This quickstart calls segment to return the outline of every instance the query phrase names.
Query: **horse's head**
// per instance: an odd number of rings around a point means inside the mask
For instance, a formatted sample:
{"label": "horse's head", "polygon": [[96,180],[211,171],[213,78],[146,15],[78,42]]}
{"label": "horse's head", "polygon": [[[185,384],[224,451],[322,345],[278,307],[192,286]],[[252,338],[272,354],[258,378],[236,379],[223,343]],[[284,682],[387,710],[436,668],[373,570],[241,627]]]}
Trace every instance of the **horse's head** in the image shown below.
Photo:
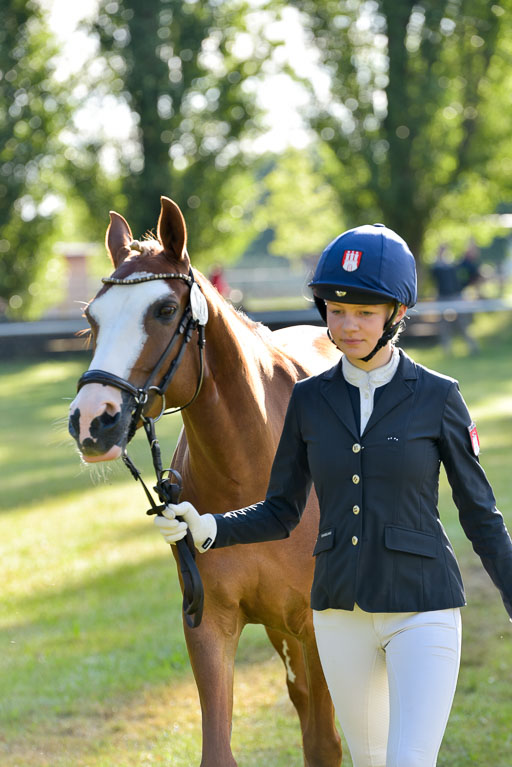
{"label": "horse's head", "polygon": [[165,390],[171,379],[173,383],[168,391],[167,405],[181,406],[193,398],[200,384],[202,366],[196,344],[187,344],[193,338],[198,338],[201,348],[203,327],[207,316],[206,302],[194,280],[186,247],[187,236],[185,222],[178,206],[168,198],[162,197],[157,240],[134,241],[128,223],[117,213],[111,212],[105,241],[115,270],[88,306],[86,313],[92,331],[94,354],[89,370],[80,378],[78,394],[70,406],[69,428],[86,462],[111,460],[120,456],[141,416],[156,417],[163,406]]}

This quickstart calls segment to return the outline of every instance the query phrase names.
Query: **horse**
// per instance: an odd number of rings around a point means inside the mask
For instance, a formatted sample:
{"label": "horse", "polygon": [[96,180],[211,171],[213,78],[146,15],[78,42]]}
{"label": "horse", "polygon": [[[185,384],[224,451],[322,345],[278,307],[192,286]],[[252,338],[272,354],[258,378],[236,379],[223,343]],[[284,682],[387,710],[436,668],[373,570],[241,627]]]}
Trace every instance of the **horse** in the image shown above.
{"label": "horse", "polygon": [[[106,371],[101,383],[85,380],[70,408],[69,429],[85,462],[113,460],[121,457],[129,437],[133,400],[130,385],[135,392],[155,369],[181,358],[163,395],[165,407],[182,408],[183,428],[171,463],[183,481],[182,500],[188,500],[202,513],[225,513],[263,499],[293,384],[298,380],[332,366],[340,357],[322,329],[306,325],[272,332],[230,305],[198,270],[191,267],[187,249],[187,229],[181,209],[170,198],[162,197],[156,238],[136,242],[124,217],[112,211],[105,242],[114,270],[85,311],[91,327],[94,349],[90,370]],[[317,652],[309,602],[314,562],[312,551],[318,531],[318,503],[313,490],[299,525],[286,540],[223,548],[198,555],[197,564],[204,587],[204,612],[201,624],[194,628],[183,622],[187,648],[200,699],[202,718],[202,767],[237,767],[230,745],[233,702],[233,678],[236,648],[243,628],[248,623],[261,623],[285,666],[288,692],[300,720],[305,767],[340,767],[341,745],[334,719],[334,711]],[[204,361],[201,357],[201,345],[193,342],[199,331],[196,324],[189,333],[193,343],[182,342],[183,351],[171,350],[170,337],[177,334],[192,296],[198,287],[208,310]],[[154,419],[162,406],[159,397],[152,391],[141,415]],[[115,384],[120,381],[129,382],[123,390]]]}

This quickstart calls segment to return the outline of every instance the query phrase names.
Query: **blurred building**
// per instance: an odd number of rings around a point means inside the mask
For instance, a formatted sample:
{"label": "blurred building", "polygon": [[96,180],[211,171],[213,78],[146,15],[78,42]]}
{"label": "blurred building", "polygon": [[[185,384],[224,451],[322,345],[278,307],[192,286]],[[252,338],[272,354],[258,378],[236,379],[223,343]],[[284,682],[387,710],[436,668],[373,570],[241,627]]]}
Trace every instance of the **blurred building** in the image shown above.
{"label": "blurred building", "polygon": [[65,266],[66,284],[61,302],[45,312],[45,318],[76,318],[82,316],[85,303],[89,301],[98,290],[98,279],[92,272],[92,264],[93,258],[98,252],[98,246],[88,243],[60,243],[55,248],[57,253],[63,258]]}

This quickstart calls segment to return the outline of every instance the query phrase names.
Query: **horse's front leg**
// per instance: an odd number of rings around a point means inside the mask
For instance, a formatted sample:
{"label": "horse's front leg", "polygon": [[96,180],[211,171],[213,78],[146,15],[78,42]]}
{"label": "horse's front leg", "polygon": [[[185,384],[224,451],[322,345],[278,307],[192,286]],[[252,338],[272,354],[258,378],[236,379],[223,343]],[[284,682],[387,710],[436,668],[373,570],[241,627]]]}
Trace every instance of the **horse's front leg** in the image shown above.
{"label": "horse's front leg", "polygon": [[289,696],[298,714],[302,733],[306,728],[308,720],[309,700],[308,678],[306,672],[305,661],[301,642],[291,635],[265,627],[268,637],[284,664],[286,672],[286,680]]}
{"label": "horse's front leg", "polygon": [[338,767],[341,763],[341,747],[340,738],[335,726],[333,707],[321,667],[311,626],[303,642],[290,635],[266,627],[267,635],[283,661],[286,671],[286,680],[290,698],[298,713],[302,732],[304,755],[304,767]]}
{"label": "horse's front leg", "polygon": [[199,695],[202,715],[202,758],[200,767],[237,767],[230,745],[232,722],[234,662],[241,629],[236,615],[220,621],[218,615],[213,618],[205,614],[199,628],[190,629],[185,625],[185,635],[190,659]]}

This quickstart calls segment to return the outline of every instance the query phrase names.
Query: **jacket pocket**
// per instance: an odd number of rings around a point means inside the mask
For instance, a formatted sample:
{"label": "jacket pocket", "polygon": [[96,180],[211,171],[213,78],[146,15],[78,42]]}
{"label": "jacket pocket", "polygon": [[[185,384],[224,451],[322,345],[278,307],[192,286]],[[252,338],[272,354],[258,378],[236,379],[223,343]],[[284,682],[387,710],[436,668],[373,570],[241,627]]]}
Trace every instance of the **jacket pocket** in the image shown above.
{"label": "jacket pocket", "polygon": [[437,538],[431,534],[405,528],[394,526],[385,526],[385,544],[386,548],[411,554],[433,558],[437,558],[438,545]]}
{"label": "jacket pocket", "polygon": [[314,548],[313,557],[320,553],[331,549],[334,547],[335,535],[335,528],[331,528],[329,529],[321,530],[318,535],[316,543]]}

